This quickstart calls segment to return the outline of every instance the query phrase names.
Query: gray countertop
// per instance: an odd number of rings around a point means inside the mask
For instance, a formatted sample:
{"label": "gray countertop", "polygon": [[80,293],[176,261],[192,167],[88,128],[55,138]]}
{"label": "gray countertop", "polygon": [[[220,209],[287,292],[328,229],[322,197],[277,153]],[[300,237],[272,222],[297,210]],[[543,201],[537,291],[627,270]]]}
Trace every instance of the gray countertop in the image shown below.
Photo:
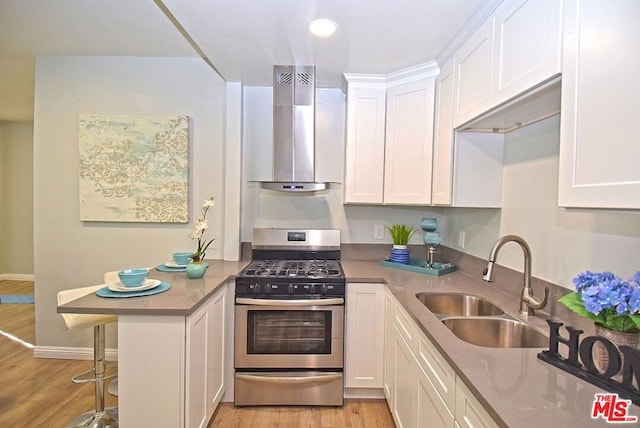
{"label": "gray countertop", "polygon": [[129,298],[104,298],[91,294],[58,307],[58,313],[82,313],[128,315],[174,315],[187,316],[192,313],[214,293],[217,289],[228,281],[232,279],[248,264],[248,260],[235,262],[215,260],[207,260],[209,266],[205,275],[202,279],[188,279],[185,272],[161,272],[153,268],[149,274],[149,278],[165,281],[171,285],[170,289],[165,292],[149,296]]}
{"label": "gray countertop", "polygon": [[[488,284],[463,272],[456,272],[438,277],[434,277],[381,266],[375,262],[342,261],[349,283],[366,282],[385,282],[395,296],[424,332],[434,343],[459,376],[499,424],[506,427],[603,427],[609,425],[602,419],[592,420],[591,412],[595,394],[604,391],[538,359],[537,354],[543,349],[492,349],[469,344],[455,337],[414,295],[419,292],[456,292],[473,294],[485,297],[502,308],[507,314],[518,317],[518,299],[503,293],[495,284]],[[548,336],[547,315],[538,311],[535,317],[526,320]],[[581,319],[559,319],[568,324],[584,328],[586,336],[594,333]],[[640,408],[632,405],[630,415],[640,416]],[[563,353],[562,345],[559,352]]]}
{"label": "gray countertop", "polygon": [[[500,425],[508,427],[601,427],[609,425],[602,419],[591,419],[591,410],[595,394],[602,390],[538,359],[537,355],[542,349],[494,349],[472,345],[456,338],[414,295],[419,292],[460,292],[480,295],[498,305],[510,315],[517,316],[518,300],[505,293],[496,284],[488,284],[461,271],[438,277],[383,267],[376,261],[352,261],[343,259],[342,263],[349,283],[376,282],[386,283],[394,295],[438,349],[477,398]],[[168,273],[151,270],[149,277],[169,282],[172,288],[166,292],[142,298],[102,298],[92,294],[58,307],[59,313],[107,313],[121,315],[190,315],[222,285],[233,278],[249,262],[245,261],[233,262],[209,260],[210,265],[204,278],[199,280],[189,280],[184,272]],[[538,311],[537,315],[526,320],[548,336],[547,315]],[[581,319],[560,319],[568,324],[585,329],[585,335],[592,335],[593,331]],[[632,406],[629,414],[640,415],[640,408]]]}

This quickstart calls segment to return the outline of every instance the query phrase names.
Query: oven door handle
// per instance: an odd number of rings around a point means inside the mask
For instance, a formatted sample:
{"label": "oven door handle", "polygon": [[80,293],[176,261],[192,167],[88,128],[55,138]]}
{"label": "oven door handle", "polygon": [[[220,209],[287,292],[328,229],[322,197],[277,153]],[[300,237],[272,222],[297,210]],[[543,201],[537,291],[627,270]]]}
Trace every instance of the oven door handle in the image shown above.
{"label": "oven door handle", "polygon": [[246,374],[236,373],[236,378],[238,379],[256,382],[279,384],[300,384],[316,382],[328,382],[341,379],[343,375],[340,373],[329,373],[320,375],[302,376],[265,376]]}
{"label": "oven door handle", "polygon": [[309,299],[299,300],[273,299],[238,298],[235,299],[237,304],[255,305],[262,306],[306,306],[304,307],[313,306],[344,305],[344,298]]}

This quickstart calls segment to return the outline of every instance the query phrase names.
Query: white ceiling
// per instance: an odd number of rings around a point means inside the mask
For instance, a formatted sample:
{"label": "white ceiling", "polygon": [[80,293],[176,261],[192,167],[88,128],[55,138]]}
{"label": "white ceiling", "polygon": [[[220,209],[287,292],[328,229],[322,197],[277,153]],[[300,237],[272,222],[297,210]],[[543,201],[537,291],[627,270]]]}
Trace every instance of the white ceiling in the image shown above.
{"label": "white ceiling", "polygon": [[[0,0],[0,120],[28,120],[33,117],[34,57],[43,55],[204,57],[226,81],[241,81],[245,84],[271,86],[273,64],[316,64],[318,85],[322,87],[339,87],[342,73],[387,73],[435,59],[479,8],[491,9],[497,0],[198,0]],[[307,22],[314,17],[328,17],[338,24],[338,31],[330,38],[320,39],[312,37],[306,29]]]}

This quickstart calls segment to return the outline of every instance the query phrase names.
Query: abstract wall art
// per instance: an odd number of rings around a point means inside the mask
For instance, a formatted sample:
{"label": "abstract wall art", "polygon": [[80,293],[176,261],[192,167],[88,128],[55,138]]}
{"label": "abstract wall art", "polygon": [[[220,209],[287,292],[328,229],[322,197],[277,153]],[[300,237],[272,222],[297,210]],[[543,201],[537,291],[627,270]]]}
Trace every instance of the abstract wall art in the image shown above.
{"label": "abstract wall art", "polygon": [[80,221],[148,222],[155,223],[188,223],[189,151],[189,118],[185,115],[140,115],[84,114],[79,117],[79,175]]}

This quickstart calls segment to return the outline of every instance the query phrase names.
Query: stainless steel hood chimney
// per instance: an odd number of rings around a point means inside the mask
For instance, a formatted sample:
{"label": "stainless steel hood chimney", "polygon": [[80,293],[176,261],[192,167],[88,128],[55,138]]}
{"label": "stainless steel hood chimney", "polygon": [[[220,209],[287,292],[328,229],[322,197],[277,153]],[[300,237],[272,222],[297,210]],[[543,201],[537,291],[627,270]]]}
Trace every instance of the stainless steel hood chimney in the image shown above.
{"label": "stainless steel hood chimney", "polygon": [[273,181],[260,182],[260,186],[265,189],[292,192],[305,192],[323,190],[327,189],[328,183],[315,182],[315,97],[316,81],[315,66],[281,66],[275,65],[273,76],[273,134],[274,142]]}

